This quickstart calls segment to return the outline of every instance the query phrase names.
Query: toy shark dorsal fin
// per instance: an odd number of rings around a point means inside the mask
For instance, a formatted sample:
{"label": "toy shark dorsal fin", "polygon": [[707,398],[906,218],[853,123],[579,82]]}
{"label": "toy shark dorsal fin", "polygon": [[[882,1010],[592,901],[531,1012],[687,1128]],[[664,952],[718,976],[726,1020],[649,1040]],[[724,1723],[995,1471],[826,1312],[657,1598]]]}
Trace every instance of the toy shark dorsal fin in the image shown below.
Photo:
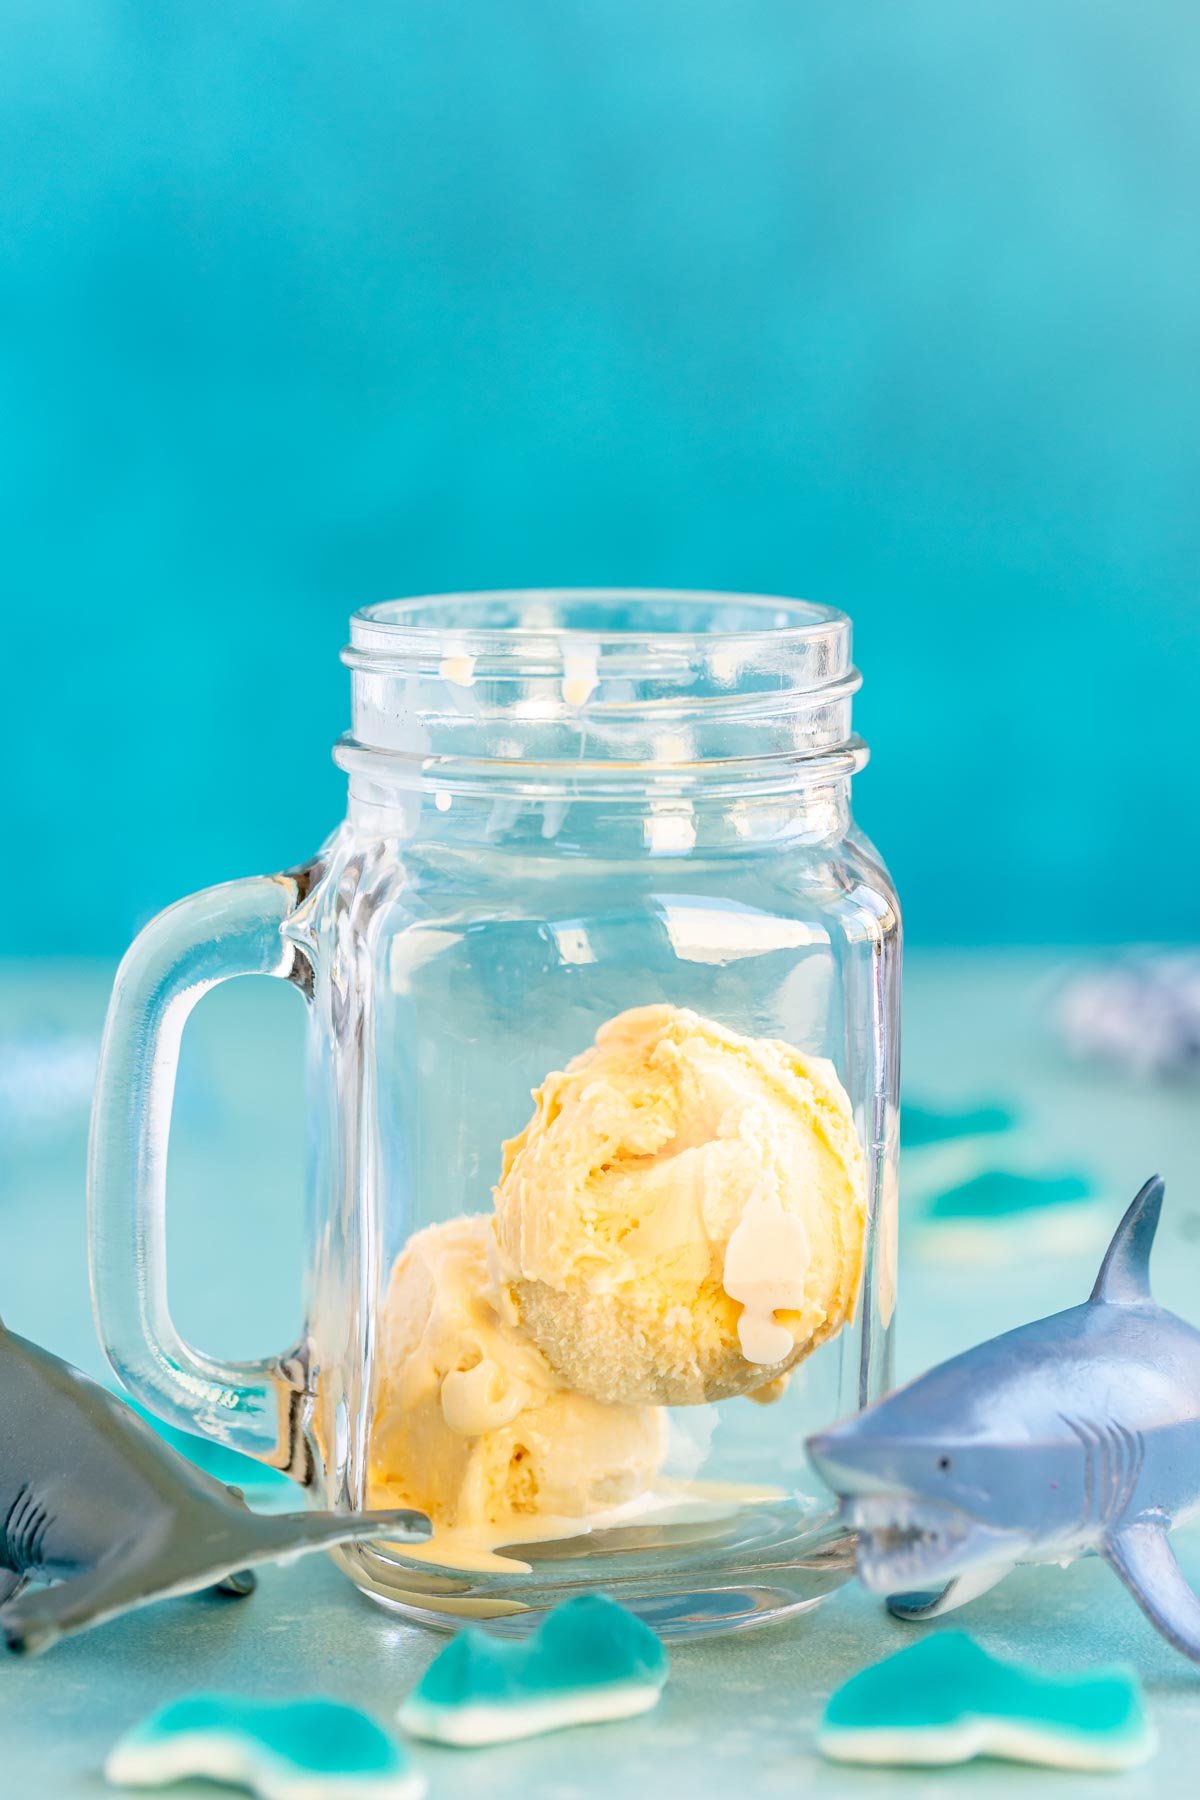
{"label": "toy shark dorsal fin", "polygon": [[1149,1259],[1158,1225],[1164,1192],[1164,1181],[1157,1176],[1150,1179],[1137,1194],[1121,1221],[1107,1250],[1090,1297],[1092,1303],[1131,1304],[1151,1299],[1149,1276]]}

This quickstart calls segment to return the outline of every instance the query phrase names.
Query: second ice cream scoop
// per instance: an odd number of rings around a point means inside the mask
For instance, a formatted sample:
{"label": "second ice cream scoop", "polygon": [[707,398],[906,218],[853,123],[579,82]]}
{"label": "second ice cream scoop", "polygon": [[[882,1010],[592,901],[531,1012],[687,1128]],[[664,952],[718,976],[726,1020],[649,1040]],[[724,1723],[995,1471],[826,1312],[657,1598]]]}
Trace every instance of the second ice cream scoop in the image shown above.
{"label": "second ice cream scoop", "polygon": [[456,1534],[493,1534],[500,1543],[538,1534],[546,1518],[586,1520],[641,1495],[652,1485],[664,1451],[664,1422],[656,1409],[606,1406],[583,1394],[570,1393],[533,1343],[498,1316],[490,1287],[486,1255],[492,1227],[487,1217],[461,1217],[428,1227],[412,1236],[393,1267],[379,1334],[381,1374],[371,1446],[371,1494],[391,1502],[416,1495],[435,1526],[435,1542],[451,1552]]}

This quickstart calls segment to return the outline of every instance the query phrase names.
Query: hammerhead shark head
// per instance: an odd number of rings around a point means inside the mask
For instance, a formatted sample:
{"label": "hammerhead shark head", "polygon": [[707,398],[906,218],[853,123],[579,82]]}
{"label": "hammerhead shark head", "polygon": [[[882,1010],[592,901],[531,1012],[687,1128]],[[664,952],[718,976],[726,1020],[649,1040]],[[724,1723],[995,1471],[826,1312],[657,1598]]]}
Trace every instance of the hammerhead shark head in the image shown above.
{"label": "hammerhead shark head", "polygon": [[842,1518],[857,1535],[857,1573],[900,1617],[925,1618],[946,1612],[985,1592],[1018,1563],[1065,1562],[1093,1552],[1107,1560],[1157,1629],[1183,1654],[1200,1661],[1200,1602],[1182,1575],[1167,1535],[1174,1524],[1200,1510],[1200,1332],[1155,1304],[1147,1270],[1163,1199],[1164,1184],[1156,1177],[1140,1189],[1113,1237],[1087,1303],[1000,1336],[948,1361],[807,1444],[811,1462],[841,1500]]}
{"label": "hammerhead shark head", "polygon": [[[0,1326],[0,1627],[10,1650],[32,1654],[44,1650],[60,1638],[161,1598],[216,1586],[236,1595],[252,1591],[251,1566],[341,1542],[370,1537],[412,1542],[429,1536],[428,1520],[410,1510],[255,1515],[239,1495],[177,1454],[132,1408],[59,1358]],[[57,1584],[22,1592],[31,1580]]]}

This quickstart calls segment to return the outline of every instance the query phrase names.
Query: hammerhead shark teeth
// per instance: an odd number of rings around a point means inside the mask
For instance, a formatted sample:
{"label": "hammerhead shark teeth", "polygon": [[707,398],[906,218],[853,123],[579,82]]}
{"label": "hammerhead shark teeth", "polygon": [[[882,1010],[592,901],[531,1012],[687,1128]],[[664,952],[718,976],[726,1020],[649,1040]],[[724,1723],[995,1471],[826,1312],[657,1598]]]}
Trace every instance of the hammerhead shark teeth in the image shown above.
{"label": "hammerhead shark teeth", "polygon": [[1161,1211],[1164,1184],[1156,1177],[1142,1188],[1119,1223],[1086,1303],[1014,1330],[952,1359],[808,1443],[811,1461],[841,1501],[842,1517],[857,1534],[859,1575],[869,1589],[887,1594],[891,1610],[904,1618],[935,1617],[981,1594],[1018,1562],[1064,1562],[1091,1552],[1106,1559],[1156,1628],[1182,1653],[1200,1662],[1200,1601],[1181,1573],[1167,1534],[1178,1520],[1200,1513],[1200,1331],[1155,1303],[1149,1284],[1149,1259]]}

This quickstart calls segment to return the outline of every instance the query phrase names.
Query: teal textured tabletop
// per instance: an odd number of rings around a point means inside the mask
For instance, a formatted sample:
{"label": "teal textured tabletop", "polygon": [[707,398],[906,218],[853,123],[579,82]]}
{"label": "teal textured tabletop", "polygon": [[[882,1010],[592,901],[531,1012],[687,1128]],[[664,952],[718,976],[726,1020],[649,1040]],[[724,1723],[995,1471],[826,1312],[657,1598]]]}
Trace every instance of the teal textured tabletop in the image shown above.
{"label": "teal textured tabletop", "polygon": [[[1167,1204],[1152,1273],[1162,1303],[1200,1321],[1195,1274],[1200,1262],[1200,1091],[1185,1081],[1153,1083],[1066,1060],[1048,1020],[1060,959],[1045,954],[942,955],[910,958],[905,981],[905,1097],[929,1109],[967,1103],[1009,1108],[1017,1122],[1004,1134],[908,1148],[902,1166],[899,1362],[905,1376],[990,1334],[1083,1299],[1122,1206],[1152,1171],[1167,1177]],[[811,1614],[755,1632],[673,1648],[670,1684],[657,1710],[640,1718],[485,1751],[413,1750],[434,1796],[692,1793],[875,1795],[1023,1792],[1072,1796],[1099,1781],[1121,1796],[1193,1792],[1200,1751],[1200,1672],[1155,1635],[1106,1566],[1091,1558],[1064,1569],[1020,1570],[948,1624],[970,1629],[986,1647],[1049,1669],[1129,1662],[1142,1677],[1162,1745],[1150,1765],[1126,1776],[1063,1775],[983,1762],[959,1770],[898,1773],[827,1765],[813,1754],[813,1731],[828,1694],[851,1673],[912,1641],[917,1628],[890,1621],[879,1603],[852,1585]],[[114,1737],[153,1707],[197,1687],[270,1695],[322,1693],[357,1703],[386,1721],[443,1640],[374,1609],[323,1556],[264,1572],[256,1597],[243,1604],[208,1597],[170,1601],[63,1644],[40,1660],[0,1662],[0,1795],[69,1800],[107,1792],[100,1769]],[[295,1335],[301,1247],[301,1005],[270,983],[233,983],[204,1002],[186,1039],[172,1148],[170,1241],[173,1309],[185,1333],[225,1354],[254,1355]],[[0,1307],[8,1324],[106,1379],[88,1305],[84,1217],[84,1150],[92,1068],[111,972],[106,966],[8,963],[0,980],[0,1215],[5,1241]],[[1091,1197],[965,1225],[930,1221],[932,1196],[988,1169],[1071,1179]],[[1200,1535],[1183,1530],[1178,1545],[1185,1572],[1200,1582]],[[184,1783],[181,1796],[215,1791]]]}

